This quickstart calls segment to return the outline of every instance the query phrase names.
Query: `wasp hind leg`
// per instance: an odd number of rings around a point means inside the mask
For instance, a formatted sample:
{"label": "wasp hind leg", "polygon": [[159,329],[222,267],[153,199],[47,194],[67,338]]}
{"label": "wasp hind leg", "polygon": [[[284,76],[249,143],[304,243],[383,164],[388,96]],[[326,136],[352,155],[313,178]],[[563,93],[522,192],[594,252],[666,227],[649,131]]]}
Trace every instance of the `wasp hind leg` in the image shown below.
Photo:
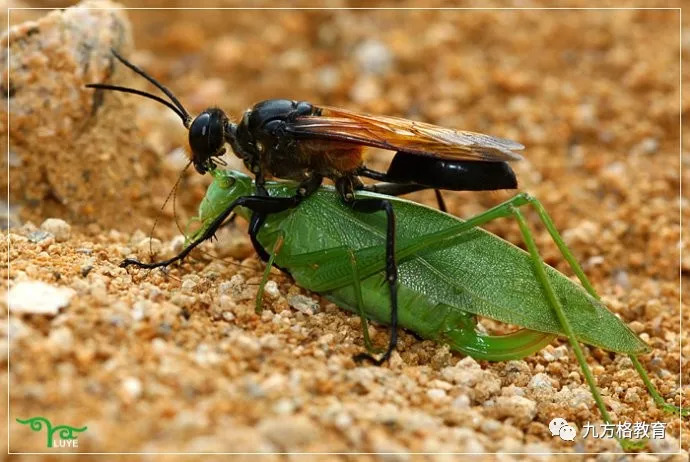
{"label": "wasp hind leg", "polygon": [[356,177],[344,177],[336,180],[336,187],[343,199],[353,210],[363,213],[372,213],[383,211],[387,217],[386,240],[386,259],[385,266],[386,280],[389,287],[391,309],[390,314],[390,334],[388,347],[382,356],[378,359],[367,353],[362,353],[355,356],[355,361],[368,360],[377,365],[383,364],[391,355],[397,344],[398,331],[397,266],[395,259],[395,215],[391,201],[384,199],[356,199],[353,186],[359,185],[363,186]]}

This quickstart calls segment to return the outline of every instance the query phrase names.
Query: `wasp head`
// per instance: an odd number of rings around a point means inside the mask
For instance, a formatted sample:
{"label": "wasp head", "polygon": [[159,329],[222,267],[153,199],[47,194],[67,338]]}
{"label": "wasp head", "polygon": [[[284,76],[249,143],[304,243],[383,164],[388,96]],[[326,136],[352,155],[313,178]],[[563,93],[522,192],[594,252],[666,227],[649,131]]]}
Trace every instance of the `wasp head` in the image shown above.
{"label": "wasp head", "polygon": [[226,141],[225,135],[228,124],[228,118],[222,110],[217,108],[209,108],[201,113],[194,119],[189,127],[189,143],[192,153],[192,161],[195,168],[201,175],[216,168],[216,163],[213,158],[222,156],[225,152],[224,146]]}

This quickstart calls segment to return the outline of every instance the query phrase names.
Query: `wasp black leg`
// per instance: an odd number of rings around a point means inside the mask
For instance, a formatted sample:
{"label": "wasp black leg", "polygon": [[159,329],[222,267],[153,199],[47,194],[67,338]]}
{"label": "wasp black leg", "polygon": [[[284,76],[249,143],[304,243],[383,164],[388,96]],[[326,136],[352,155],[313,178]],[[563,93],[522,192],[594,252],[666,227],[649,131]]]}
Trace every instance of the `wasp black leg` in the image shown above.
{"label": "wasp black leg", "polygon": [[232,213],[235,208],[240,206],[248,208],[260,216],[275,213],[279,213],[295,206],[299,203],[293,198],[280,198],[257,196],[242,196],[233,201],[211,224],[204,232],[203,234],[175,256],[169,259],[153,263],[143,263],[135,259],[126,259],[121,262],[120,267],[127,267],[131,265],[141,268],[150,269],[161,267],[165,267],[175,262],[183,259],[196,247],[206,240],[212,237],[228,216]]}
{"label": "wasp black leg", "polygon": [[[390,179],[387,174],[379,172],[363,167],[357,173],[362,176],[369,178],[386,182],[374,185],[367,185],[360,189],[362,189],[389,195],[399,196],[413,192],[430,189],[433,187],[412,183],[388,183]],[[435,188],[434,190],[439,211],[447,212],[445,201],[439,189]],[[401,187],[400,189],[396,189],[393,187],[383,187],[389,192],[385,192],[380,189],[383,185],[396,185]]]}
{"label": "wasp black leg", "polygon": [[386,280],[389,288],[391,308],[390,321],[390,333],[389,344],[384,354],[378,359],[366,353],[359,354],[354,357],[354,361],[368,360],[378,365],[383,364],[389,358],[397,343],[398,311],[397,288],[397,265],[395,259],[395,216],[392,204],[388,199],[360,199],[354,198],[348,201],[347,197],[355,197],[352,189],[353,183],[350,178],[341,178],[336,183],[336,187],[348,205],[356,211],[364,213],[374,213],[380,211],[385,211],[387,219],[386,242],[386,259],[385,266]]}
{"label": "wasp black leg", "polygon": [[439,189],[434,189],[435,194],[437,202],[438,208],[441,212],[447,212],[447,208],[445,202],[445,201],[441,192]]}
{"label": "wasp black leg", "polygon": [[252,244],[256,252],[262,261],[267,262],[270,257],[269,253],[266,250],[260,243],[258,240],[257,235],[259,231],[263,225],[266,219],[266,214],[254,213],[253,212],[250,222],[248,230],[249,237]]}
{"label": "wasp black leg", "polygon": [[379,211],[384,211],[387,216],[386,249],[386,279],[389,287],[391,308],[390,317],[390,333],[389,344],[384,354],[378,359],[366,353],[362,353],[355,356],[355,361],[365,360],[369,360],[373,362],[377,365],[381,365],[388,359],[395,348],[397,343],[398,310],[397,293],[397,267],[395,259],[395,217],[393,208],[391,202],[385,199],[356,199],[351,203],[351,207],[358,212],[369,213],[373,213]]}
{"label": "wasp black leg", "polygon": [[[248,232],[253,246],[262,261],[267,262],[270,256],[266,249],[262,246],[258,240],[257,235],[266,220],[266,213],[258,213],[256,212],[252,214]],[[322,183],[323,177],[319,175],[312,175],[306,180],[299,184],[295,196],[289,199],[293,201],[292,205],[284,210],[298,205],[301,201],[315,192]],[[268,197],[268,193],[265,188],[259,190],[258,181],[254,180],[257,184],[257,191],[258,195]],[[275,265],[281,271],[287,272],[285,269]]]}

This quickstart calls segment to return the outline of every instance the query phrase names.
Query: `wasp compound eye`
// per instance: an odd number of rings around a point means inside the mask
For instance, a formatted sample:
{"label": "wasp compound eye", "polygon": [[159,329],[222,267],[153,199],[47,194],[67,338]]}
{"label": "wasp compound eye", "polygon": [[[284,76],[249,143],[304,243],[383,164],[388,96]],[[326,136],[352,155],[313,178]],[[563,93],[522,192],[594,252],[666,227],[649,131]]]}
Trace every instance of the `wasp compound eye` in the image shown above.
{"label": "wasp compound eye", "polygon": [[189,142],[192,153],[192,160],[197,171],[202,174],[206,172],[213,163],[210,159],[215,156],[220,156],[224,151],[225,138],[224,134],[227,123],[227,118],[222,110],[213,108],[203,112],[194,119],[189,129]]}

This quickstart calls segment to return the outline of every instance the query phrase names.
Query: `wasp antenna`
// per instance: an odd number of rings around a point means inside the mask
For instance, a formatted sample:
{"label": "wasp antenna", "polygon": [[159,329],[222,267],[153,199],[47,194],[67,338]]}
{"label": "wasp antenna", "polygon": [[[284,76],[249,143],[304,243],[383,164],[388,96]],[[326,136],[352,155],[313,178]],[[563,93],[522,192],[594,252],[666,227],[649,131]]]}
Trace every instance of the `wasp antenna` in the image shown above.
{"label": "wasp antenna", "polygon": [[127,60],[118,53],[115,49],[111,48],[111,53],[123,64],[139,75],[147,80],[168,96],[178,109],[183,116],[183,123],[187,129],[191,123],[192,118],[180,102],[169,89],[155,79],[140,68]]}
{"label": "wasp antenna", "polygon": [[172,110],[182,119],[183,123],[187,126],[188,115],[186,113],[182,113],[178,108],[168,101],[158,96],[139,90],[131,88],[107,84],[98,84],[97,83],[84,85],[88,88],[110,90],[139,95],[156,101],[166,106]]}

